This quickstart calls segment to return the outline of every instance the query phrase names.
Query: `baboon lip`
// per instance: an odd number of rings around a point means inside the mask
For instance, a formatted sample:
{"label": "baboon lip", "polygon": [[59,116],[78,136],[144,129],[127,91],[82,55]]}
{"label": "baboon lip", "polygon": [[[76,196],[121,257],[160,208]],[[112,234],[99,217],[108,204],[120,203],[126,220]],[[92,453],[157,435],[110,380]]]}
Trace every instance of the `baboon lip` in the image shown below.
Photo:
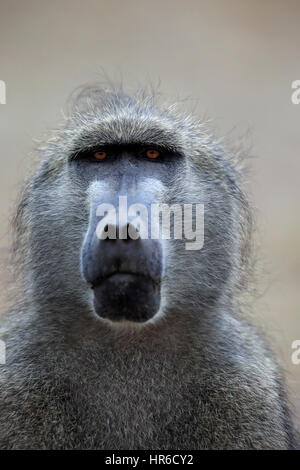
{"label": "baboon lip", "polygon": [[127,277],[134,277],[138,279],[142,279],[152,283],[153,284],[158,286],[162,280],[158,279],[154,279],[150,276],[143,273],[130,271],[114,271],[112,272],[99,278],[93,282],[91,284],[91,288],[94,289],[104,283],[104,282],[114,278],[117,279],[119,276],[120,280],[124,279]]}
{"label": "baboon lip", "polygon": [[160,286],[152,280],[148,273],[140,273],[128,271],[116,271],[110,273],[105,277],[99,283],[93,287],[93,303],[95,311],[100,317],[107,318],[112,321],[131,320],[131,321],[144,322],[153,317],[159,308],[160,302]]}

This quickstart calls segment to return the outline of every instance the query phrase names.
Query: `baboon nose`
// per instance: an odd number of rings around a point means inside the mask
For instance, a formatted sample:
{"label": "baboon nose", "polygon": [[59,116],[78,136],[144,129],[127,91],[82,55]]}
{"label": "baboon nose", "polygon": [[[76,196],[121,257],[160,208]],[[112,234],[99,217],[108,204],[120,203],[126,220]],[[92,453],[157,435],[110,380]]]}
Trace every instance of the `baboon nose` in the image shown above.
{"label": "baboon nose", "polygon": [[115,274],[119,273],[140,275],[151,279],[158,283],[160,280],[162,269],[160,240],[141,239],[139,232],[134,225],[128,223],[121,226],[107,224],[101,233],[95,233],[91,238],[87,237],[83,245],[81,257],[82,257],[82,270],[83,276],[87,282],[94,286],[99,284],[104,279]]}

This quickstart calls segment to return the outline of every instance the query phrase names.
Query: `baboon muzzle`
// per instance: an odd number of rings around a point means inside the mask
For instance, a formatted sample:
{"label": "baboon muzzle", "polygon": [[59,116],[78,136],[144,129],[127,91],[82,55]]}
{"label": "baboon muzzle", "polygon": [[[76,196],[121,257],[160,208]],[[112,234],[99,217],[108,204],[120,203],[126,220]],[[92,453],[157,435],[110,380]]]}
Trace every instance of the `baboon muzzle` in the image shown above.
{"label": "baboon muzzle", "polygon": [[[93,291],[93,297],[94,309],[99,316],[114,321],[120,321],[124,320],[138,322],[144,322],[150,319],[158,312],[160,304],[160,290],[162,271],[162,249],[160,240],[141,239],[136,229],[129,222],[122,226],[106,225],[102,234],[97,233],[96,223],[99,218],[91,216],[90,226],[84,241],[81,252],[81,268],[83,277]],[[112,238],[106,235],[113,234]]]}

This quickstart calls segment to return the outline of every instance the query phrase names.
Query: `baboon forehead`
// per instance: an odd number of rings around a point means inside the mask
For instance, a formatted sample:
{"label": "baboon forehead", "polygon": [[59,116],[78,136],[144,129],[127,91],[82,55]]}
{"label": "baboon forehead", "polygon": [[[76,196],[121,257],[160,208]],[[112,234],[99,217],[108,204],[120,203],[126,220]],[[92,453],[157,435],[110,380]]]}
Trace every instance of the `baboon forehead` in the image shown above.
{"label": "baboon forehead", "polygon": [[176,131],[177,130],[167,123],[157,121],[149,117],[146,122],[135,116],[125,115],[121,117],[112,115],[103,120],[103,116],[97,116],[90,122],[74,130],[71,143],[75,151],[76,150],[91,148],[101,145],[124,145],[131,144],[154,145],[161,146],[173,152],[178,152],[183,153],[185,147],[185,143],[182,135]]}
{"label": "baboon forehead", "polygon": [[130,143],[155,144],[162,145],[173,151],[181,151],[192,141],[191,134],[195,136],[196,130],[190,118],[174,111],[174,106],[158,105],[155,101],[153,96],[148,96],[140,93],[132,96],[119,92],[107,92],[98,89],[94,90],[85,89],[74,101],[66,132],[67,136],[71,137],[74,145],[92,146],[96,144],[126,144]]}
{"label": "baboon forehead", "polygon": [[98,88],[94,89],[88,87],[72,98],[72,105],[67,113],[68,117],[60,131],[54,134],[54,138],[47,142],[45,147],[47,159],[63,162],[72,154],[98,146],[110,144],[115,145],[129,144],[158,145],[164,147],[171,152],[183,154],[194,163],[200,162],[214,166],[219,165],[216,142],[207,128],[205,123],[188,114],[174,104],[158,103],[154,96],[141,92],[131,96],[120,91],[109,92]]}

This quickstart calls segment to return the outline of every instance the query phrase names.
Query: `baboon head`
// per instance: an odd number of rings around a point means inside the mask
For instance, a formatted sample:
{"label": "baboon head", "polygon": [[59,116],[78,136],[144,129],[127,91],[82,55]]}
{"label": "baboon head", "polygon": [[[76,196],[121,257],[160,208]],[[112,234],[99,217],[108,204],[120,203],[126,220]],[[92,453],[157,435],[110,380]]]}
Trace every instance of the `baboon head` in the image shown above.
{"label": "baboon head", "polygon": [[[43,306],[48,315],[58,311],[74,319],[74,312],[98,316],[115,322],[125,320],[142,323],[163,316],[179,314],[181,318],[207,311],[218,302],[230,297],[237,286],[246,259],[247,217],[246,203],[238,186],[238,173],[222,148],[206,132],[203,124],[177,112],[174,107],[158,106],[153,98],[140,93],[130,97],[121,91],[105,91],[99,88],[89,87],[80,92],[64,127],[41,149],[42,159],[36,172],[27,184],[16,218],[19,261],[23,263],[24,285],[29,298]],[[150,211],[163,208],[166,212],[154,221]],[[163,236],[164,229],[158,225],[164,219],[170,225],[169,235]]]}

